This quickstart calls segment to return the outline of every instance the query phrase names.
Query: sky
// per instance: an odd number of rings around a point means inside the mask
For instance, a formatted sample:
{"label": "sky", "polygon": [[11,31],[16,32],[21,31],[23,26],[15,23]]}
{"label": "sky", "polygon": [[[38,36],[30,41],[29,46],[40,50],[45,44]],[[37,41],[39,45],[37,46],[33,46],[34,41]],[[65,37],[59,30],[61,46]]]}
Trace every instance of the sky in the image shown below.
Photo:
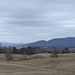
{"label": "sky", "polygon": [[0,0],[0,42],[4,42],[19,43],[28,43],[40,40],[50,40],[56,38],[73,37],[75,37],[75,0]]}

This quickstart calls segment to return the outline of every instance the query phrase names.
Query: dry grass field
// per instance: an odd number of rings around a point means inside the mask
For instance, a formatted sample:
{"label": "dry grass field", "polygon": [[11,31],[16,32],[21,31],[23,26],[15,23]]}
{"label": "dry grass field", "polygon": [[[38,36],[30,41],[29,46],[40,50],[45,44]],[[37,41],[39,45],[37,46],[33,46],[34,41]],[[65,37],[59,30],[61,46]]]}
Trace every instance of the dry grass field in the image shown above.
{"label": "dry grass field", "polygon": [[14,55],[14,57],[15,61],[9,61],[11,62],[5,61],[4,56],[3,54],[0,54],[0,75],[75,75],[75,54],[65,54],[59,55],[59,58],[50,58],[50,55],[48,54],[40,54],[32,55],[30,60],[23,60],[25,61],[21,60],[23,61],[16,60],[16,59],[24,57],[21,55]]}

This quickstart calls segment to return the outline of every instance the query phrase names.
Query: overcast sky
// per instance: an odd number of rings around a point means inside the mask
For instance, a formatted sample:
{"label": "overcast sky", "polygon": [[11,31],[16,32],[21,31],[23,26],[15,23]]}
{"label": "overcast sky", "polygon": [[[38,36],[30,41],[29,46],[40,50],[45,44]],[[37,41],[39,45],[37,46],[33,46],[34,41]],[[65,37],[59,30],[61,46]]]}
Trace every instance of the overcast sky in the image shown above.
{"label": "overcast sky", "polygon": [[55,38],[71,37],[75,37],[75,0],[0,0],[0,41],[2,42],[6,42],[23,43],[27,43],[36,41],[41,40],[49,40]]}

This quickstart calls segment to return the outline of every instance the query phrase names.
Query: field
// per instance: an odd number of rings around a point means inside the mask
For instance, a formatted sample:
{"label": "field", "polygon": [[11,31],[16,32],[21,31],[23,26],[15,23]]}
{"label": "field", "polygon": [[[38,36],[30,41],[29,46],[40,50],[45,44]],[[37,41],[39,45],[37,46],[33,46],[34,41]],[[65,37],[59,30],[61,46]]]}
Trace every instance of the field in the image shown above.
{"label": "field", "polygon": [[[22,61],[17,60],[8,62],[9,61],[2,60],[4,58],[4,54],[0,54],[0,75],[75,75],[75,54],[63,54],[59,55],[59,58],[50,58],[50,55],[48,54],[40,54],[32,55],[30,60],[23,60],[25,61],[21,60]],[[18,55],[14,55],[14,59],[18,58],[22,58],[24,56]]]}

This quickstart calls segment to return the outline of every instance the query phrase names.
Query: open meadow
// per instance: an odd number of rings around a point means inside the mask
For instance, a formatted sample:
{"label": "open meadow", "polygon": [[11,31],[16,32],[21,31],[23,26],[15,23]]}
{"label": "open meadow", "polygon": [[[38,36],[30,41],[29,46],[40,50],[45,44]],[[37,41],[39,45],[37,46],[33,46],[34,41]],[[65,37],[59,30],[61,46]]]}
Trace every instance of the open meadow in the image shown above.
{"label": "open meadow", "polygon": [[73,54],[70,53],[68,54],[63,54],[59,55],[59,58],[52,58],[51,59],[50,54],[38,54],[32,55],[30,60],[17,60],[15,59],[20,59],[24,56],[20,55],[14,55],[14,59],[16,60],[12,61],[5,61],[4,54],[0,54],[0,75],[75,75],[75,54],[71,53]]}

